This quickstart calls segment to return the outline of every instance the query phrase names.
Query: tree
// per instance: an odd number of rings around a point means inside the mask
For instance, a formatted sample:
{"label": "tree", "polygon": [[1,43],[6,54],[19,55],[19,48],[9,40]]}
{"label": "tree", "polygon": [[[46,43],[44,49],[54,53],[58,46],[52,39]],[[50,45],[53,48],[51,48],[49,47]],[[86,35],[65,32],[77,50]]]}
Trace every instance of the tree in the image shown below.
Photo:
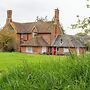
{"label": "tree", "polygon": [[89,0],[87,0],[88,4],[86,5],[88,9],[89,8],[90,8]]}
{"label": "tree", "polygon": [[44,21],[42,22],[48,21],[47,16],[43,17],[41,17],[37,16],[35,21]]}
{"label": "tree", "polygon": [[[86,35],[90,33],[90,17],[83,18],[82,21],[79,16],[78,14],[77,16],[77,22],[75,24],[71,24],[71,28],[74,29],[81,28],[83,32],[82,34],[82,32],[75,35],[79,38],[79,39],[83,37],[83,38],[86,37],[90,37],[90,36]],[[89,51],[90,49],[90,40],[88,38],[87,40],[83,40],[83,41],[85,45],[88,49]],[[88,7],[86,8],[90,8],[90,5],[89,4],[85,5]],[[86,1],[89,3],[89,0]]]}
{"label": "tree", "polygon": [[90,33],[90,17],[85,18],[82,20],[81,21],[78,14],[77,17],[78,18],[76,23],[75,24],[71,24],[71,27],[72,29],[81,28],[85,34],[86,34]]}
{"label": "tree", "polygon": [[[79,16],[78,14],[77,16],[77,22],[75,24],[71,24],[71,27],[72,29],[81,28],[84,32],[85,33],[87,34],[90,33],[90,17],[83,18],[82,21]],[[89,0],[87,0],[88,4],[86,5],[88,9],[89,7],[90,9]]]}
{"label": "tree", "polygon": [[0,50],[3,51],[15,51],[16,49],[16,44],[17,46],[16,42],[17,43],[16,37],[16,33],[14,32],[9,31],[11,30],[6,29],[2,29],[0,32]]}

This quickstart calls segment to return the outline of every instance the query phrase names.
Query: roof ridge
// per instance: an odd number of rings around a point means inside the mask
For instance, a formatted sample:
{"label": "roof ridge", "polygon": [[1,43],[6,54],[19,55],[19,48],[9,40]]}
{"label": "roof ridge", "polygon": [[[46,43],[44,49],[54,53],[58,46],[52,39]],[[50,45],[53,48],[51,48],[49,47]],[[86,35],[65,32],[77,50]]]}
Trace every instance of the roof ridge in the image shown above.
{"label": "roof ridge", "polygon": [[11,23],[23,24],[27,24],[34,23],[36,22],[18,22],[12,21]]}

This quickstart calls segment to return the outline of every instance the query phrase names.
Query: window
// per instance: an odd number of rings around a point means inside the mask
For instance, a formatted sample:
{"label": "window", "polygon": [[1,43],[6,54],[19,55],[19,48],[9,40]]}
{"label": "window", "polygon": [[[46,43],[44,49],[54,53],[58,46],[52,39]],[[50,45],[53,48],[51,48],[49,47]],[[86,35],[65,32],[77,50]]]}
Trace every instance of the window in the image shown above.
{"label": "window", "polygon": [[26,47],[26,52],[33,53],[32,47]]}
{"label": "window", "polygon": [[70,52],[69,51],[69,49],[68,48],[64,48],[64,53]]}
{"label": "window", "polygon": [[21,39],[25,38],[24,37],[24,34],[21,34]]}
{"label": "window", "polygon": [[34,32],[32,33],[33,37],[37,36],[37,32]]}
{"label": "window", "polygon": [[21,34],[21,39],[23,40],[27,40],[27,34]]}
{"label": "window", "polygon": [[46,53],[46,47],[42,47],[42,53]]}

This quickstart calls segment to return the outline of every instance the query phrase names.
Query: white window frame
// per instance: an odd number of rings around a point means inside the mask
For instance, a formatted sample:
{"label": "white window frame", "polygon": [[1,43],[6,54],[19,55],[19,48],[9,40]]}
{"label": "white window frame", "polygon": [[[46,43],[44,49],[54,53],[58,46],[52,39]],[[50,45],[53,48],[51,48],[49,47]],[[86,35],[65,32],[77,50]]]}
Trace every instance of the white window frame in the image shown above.
{"label": "white window frame", "polygon": [[[31,53],[33,53],[32,47],[26,47],[26,52]],[[30,49],[31,49],[31,50],[30,51]]]}
{"label": "white window frame", "polygon": [[42,53],[46,53],[46,47],[42,47],[41,52]]}
{"label": "white window frame", "polygon": [[63,48],[63,52],[66,53],[68,53],[69,52],[69,48]]}

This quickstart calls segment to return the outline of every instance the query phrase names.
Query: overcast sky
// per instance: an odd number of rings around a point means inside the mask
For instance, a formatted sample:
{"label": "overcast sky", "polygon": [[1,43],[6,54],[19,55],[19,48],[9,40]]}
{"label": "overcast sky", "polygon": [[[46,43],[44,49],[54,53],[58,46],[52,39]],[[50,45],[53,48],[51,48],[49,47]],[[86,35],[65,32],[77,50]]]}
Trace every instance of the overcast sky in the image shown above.
{"label": "overcast sky", "polygon": [[68,28],[67,27],[71,26],[69,25],[75,22],[76,20],[76,15],[80,15],[83,19],[83,17],[87,17],[90,16],[90,9],[88,9],[86,8],[87,0],[0,0],[0,27],[1,27],[5,24],[6,16],[6,11],[9,9],[13,10],[13,21],[20,22],[28,22],[35,21],[35,20],[37,16],[42,17],[43,17],[47,16],[48,18],[48,20],[52,20],[52,19],[54,15],[54,9],[57,8],[60,10],[60,24],[61,22],[64,27],[66,33],[69,34],[74,34],[76,33],[75,30],[71,30]]}

